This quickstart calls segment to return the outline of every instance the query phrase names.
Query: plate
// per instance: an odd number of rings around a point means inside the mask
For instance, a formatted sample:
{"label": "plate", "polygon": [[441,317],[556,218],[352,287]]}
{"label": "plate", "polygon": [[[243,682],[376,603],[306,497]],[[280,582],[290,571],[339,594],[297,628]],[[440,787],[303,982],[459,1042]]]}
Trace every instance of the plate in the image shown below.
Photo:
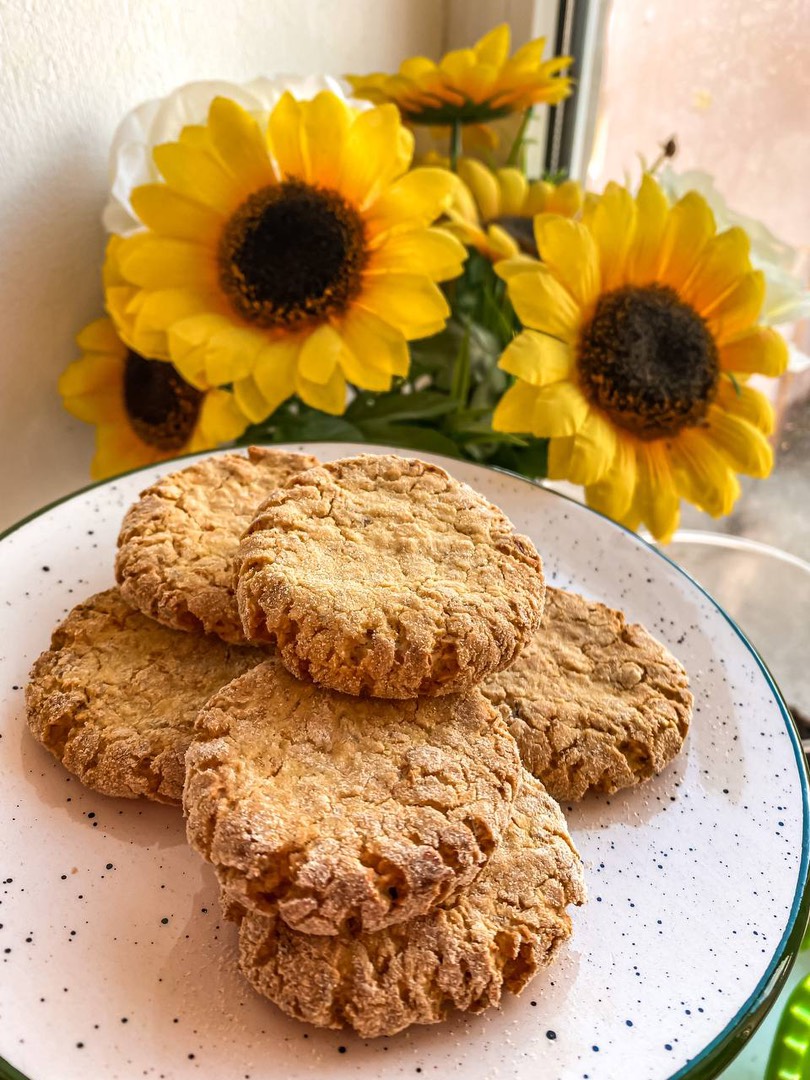
{"label": "plate", "polygon": [[[689,577],[635,536],[571,500],[510,474],[424,454],[498,504],[539,547],[549,581],[622,609],[661,638],[688,668],[696,700],[694,721],[684,752],[663,775],[635,790],[563,808],[585,863],[590,902],[573,914],[574,934],[556,964],[498,1010],[367,1042],[346,1032],[320,1031],[286,1018],[247,986],[235,967],[236,930],[220,918],[214,874],[186,845],[181,814],[171,807],[103,797],[85,789],[32,740],[24,723],[23,690],[29,669],[56,624],[75,603],[113,583],[113,551],[122,513],[143,487],[178,464],[149,468],[80,492],[17,525],[0,543],[0,696],[0,774],[3,780],[0,820],[0,1057],[0,1075],[38,1080],[125,1080],[145,1076],[154,1080],[452,1076],[563,1080],[658,1080],[714,1077],[752,1033],[787,974],[808,917],[803,895],[808,872],[808,782],[796,732],[770,675],[737,627]],[[381,448],[321,443],[293,449],[314,450],[323,460]]]}

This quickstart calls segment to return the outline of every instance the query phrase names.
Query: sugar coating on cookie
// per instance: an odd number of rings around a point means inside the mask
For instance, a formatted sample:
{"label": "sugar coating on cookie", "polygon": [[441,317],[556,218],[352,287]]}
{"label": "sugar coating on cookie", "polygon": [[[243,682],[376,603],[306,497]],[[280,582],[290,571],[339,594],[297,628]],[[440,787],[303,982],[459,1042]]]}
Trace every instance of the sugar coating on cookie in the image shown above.
{"label": "sugar coating on cookie", "polygon": [[348,694],[400,699],[453,692],[475,685],[481,678],[510,664],[537,627],[542,613],[544,586],[540,557],[529,539],[517,533],[501,510],[435,465],[391,455],[364,455],[338,461],[303,472],[268,497],[241,543],[237,562],[239,607],[247,639],[276,644],[284,662],[294,674]]}
{"label": "sugar coating on cookie", "polygon": [[538,778],[555,798],[565,801],[581,799],[588,791],[610,793],[648,779],[662,771],[681,749],[690,723],[693,700],[684,668],[643,626],[627,623],[623,613],[566,591],[548,587],[542,625],[512,667],[491,677],[482,686],[483,693],[500,709],[518,743],[524,766]]}
{"label": "sugar coating on cookie", "polygon": [[234,644],[245,641],[234,596],[233,561],[241,536],[259,505],[273,489],[296,473],[318,463],[312,455],[251,447],[246,455],[236,453],[208,458],[162,478],[143,492],[124,518],[118,541],[116,579],[126,600],[145,614],[167,626],[184,631],[213,633]]}
{"label": "sugar coating on cookie", "polygon": [[116,588],[96,595],[74,608],[52,635],[51,647],[35,661],[26,691],[27,720],[34,737],[86,785],[106,795],[133,798],[143,796],[158,802],[180,803],[185,771],[184,760],[198,709],[218,689],[265,658],[265,651],[247,646],[231,646],[214,637],[193,636],[168,629],[129,607]]}
{"label": "sugar coating on cookie", "polygon": [[297,681],[274,656],[217,693],[198,716],[195,738],[187,754],[184,801],[189,841],[213,866],[221,883],[250,907],[279,914],[289,925],[311,934],[333,934],[346,926],[373,930],[414,917],[441,902],[476,876],[496,847],[508,823],[521,772],[517,748],[501,719],[477,689],[463,694],[401,702],[359,699]]}
{"label": "sugar coating on cookie", "polygon": [[473,883],[440,907],[412,921],[370,934],[313,937],[290,929],[278,918],[249,912],[229,895],[222,895],[225,915],[239,923],[239,966],[253,987],[291,1016],[327,1028],[354,1027],[363,1038],[392,1035],[413,1024],[429,1024],[444,1020],[452,1008],[477,1013],[499,1004],[504,989],[517,995],[540,969],[550,963],[572,929],[566,906],[585,902],[582,864],[569,836],[561,810],[532,777],[526,775],[516,800],[512,820],[498,849]]}

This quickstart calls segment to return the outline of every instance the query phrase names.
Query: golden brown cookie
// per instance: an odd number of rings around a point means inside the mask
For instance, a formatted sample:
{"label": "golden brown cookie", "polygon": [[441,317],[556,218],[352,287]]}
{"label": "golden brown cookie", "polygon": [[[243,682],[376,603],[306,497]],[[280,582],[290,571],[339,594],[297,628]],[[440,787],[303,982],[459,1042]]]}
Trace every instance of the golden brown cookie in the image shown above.
{"label": "golden brown cookie", "polygon": [[541,561],[530,540],[518,534],[501,511],[437,466],[392,455],[361,455],[307,470],[268,497],[241,543],[237,560],[239,609],[248,640],[275,643],[285,664],[295,675],[348,694],[399,699],[456,692],[474,685],[485,675],[509,665],[540,622],[544,588]]}
{"label": "golden brown cookie", "polygon": [[498,849],[474,882],[440,907],[417,919],[369,934],[316,937],[291,930],[278,918],[247,911],[229,895],[222,896],[226,916],[240,923],[239,966],[253,987],[291,1016],[322,1027],[339,1028],[349,1024],[364,1038],[395,1034],[411,1024],[431,1024],[445,1019],[451,1008],[478,1013],[499,1003],[504,989],[517,995],[542,966],[549,964],[572,930],[566,905],[584,903],[585,894],[581,863],[570,839],[562,813],[536,780],[526,775],[516,800],[512,820]]}
{"label": "golden brown cookie", "polygon": [[589,791],[611,793],[659,774],[681,749],[690,723],[693,700],[684,668],[667,650],[640,625],[626,623],[623,613],[566,591],[548,587],[542,625],[512,667],[491,677],[482,686],[483,693],[501,710],[519,746],[523,763],[559,801],[580,799]]}
{"label": "golden brown cookie", "polygon": [[183,634],[164,627],[131,608],[114,588],[96,595],[74,608],[52,635],[51,647],[35,661],[26,691],[27,719],[34,737],[88,786],[104,794],[131,798],[142,796],[161,802],[178,803],[182,799],[185,754],[199,707],[218,689],[265,658],[266,652],[246,646],[229,646],[217,638]]}
{"label": "golden brown cookie", "polygon": [[273,489],[297,472],[318,463],[312,455],[251,447],[246,455],[235,453],[206,459],[166,476],[144,491],[125,516],[118,541],[115,575],[125,599],[139,610],[167,626],[184,631],[215,633],[228,642],[245,643],[234,596],[233,561],[241,536],[259,505]]}
{"label": "golden brown cookie", "polygon": [[508,822],[521,771],[517,748],[501,719],[477,689],[460,695],[398,702],[358,699],[298,681],[273,657],[228,685],[211,699],[198,717],[195,738],[187,754],[184,801],[190,843],[214,866],[220,882],[250,907],[279,914],[289,925],[312,934],[334,934],[347,924],[372,931],[419,915],[474,879],[496,847]]}

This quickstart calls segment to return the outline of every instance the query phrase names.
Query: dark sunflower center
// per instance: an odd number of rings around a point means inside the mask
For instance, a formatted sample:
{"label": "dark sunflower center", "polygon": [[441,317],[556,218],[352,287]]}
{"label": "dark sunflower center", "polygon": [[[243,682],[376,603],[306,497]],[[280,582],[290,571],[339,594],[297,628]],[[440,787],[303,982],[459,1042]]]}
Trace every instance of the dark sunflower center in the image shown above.
{"label": "dark sunflower center", "polygon": [[337,192],[292,180],[263,188],[250,196],[238,209],[224,228],[219,245],[219,281],[237,312],[248,321],[265,328],[276,327],[295,330],[324,320],[327,316],[341,313],[360,291],[362,271],[366,261],[365,231],[361,217]]}
{"label": "dark sunflower center", "polygon": [[125,360],[123,384],[124,403],[132,429],[144,443],[162,451],[176,451],[184,447],[195,428],[204,396],[202,392],[188,385],[168,362],[147,359],[130,349]]}
{"label": "dark sunflower center", "polygon": [[600,296],[592,319],[584,326],[579,339],[578,364],[582,388],[591,401],[610,415],[614,422],[646,440],[677,434],[680,429],[697,424],[704,416],[715,393],[719,372],[717,347],[703,319],[669,287],[655,284],[643,287],[625,286]]}

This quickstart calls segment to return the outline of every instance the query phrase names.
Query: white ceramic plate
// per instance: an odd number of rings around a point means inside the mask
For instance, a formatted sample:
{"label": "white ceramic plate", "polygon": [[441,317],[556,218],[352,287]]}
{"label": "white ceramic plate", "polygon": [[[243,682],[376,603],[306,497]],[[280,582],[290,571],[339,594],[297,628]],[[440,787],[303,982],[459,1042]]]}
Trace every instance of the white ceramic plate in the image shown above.
{"label": "white ceramic plate", "polygon": [[[517,477],[445,459],[434,459],[502,507],[543,553],[548,580],[621,608],[664,640],[688,668],[696,699],[694,722],[684,753],[664,774],[642,788],[564,808],[586,866],[590,903],[574,913],[575,933],[557,963],[499,1010],[365,1043],[348,1033],[322,1032],[288,1019],[249,989],[235,969],[235,930],[220,919],[214,874],[185,844],[182,816],[175,808],[105,798],[86,790],[31,739],[23,717],[23,689],[29,668],[70,606],[113,583],[113,546],[123,512],[141,489],[177,463],[144,470],[82,492],[26,520],[0,542],[0,777],[0,958],[0,1076],[48,1080],[156,1080],[450,1076],[572,1080],[656,1080],[715,1076],[767,1010],[795,954],[808,914],[801,900],[808,870],[808,787],[795,731],[770,676],[737,628],[695,583],[636,537],[583,507]],[[373,448],[321,443],[311,449],[325,460]]]}

